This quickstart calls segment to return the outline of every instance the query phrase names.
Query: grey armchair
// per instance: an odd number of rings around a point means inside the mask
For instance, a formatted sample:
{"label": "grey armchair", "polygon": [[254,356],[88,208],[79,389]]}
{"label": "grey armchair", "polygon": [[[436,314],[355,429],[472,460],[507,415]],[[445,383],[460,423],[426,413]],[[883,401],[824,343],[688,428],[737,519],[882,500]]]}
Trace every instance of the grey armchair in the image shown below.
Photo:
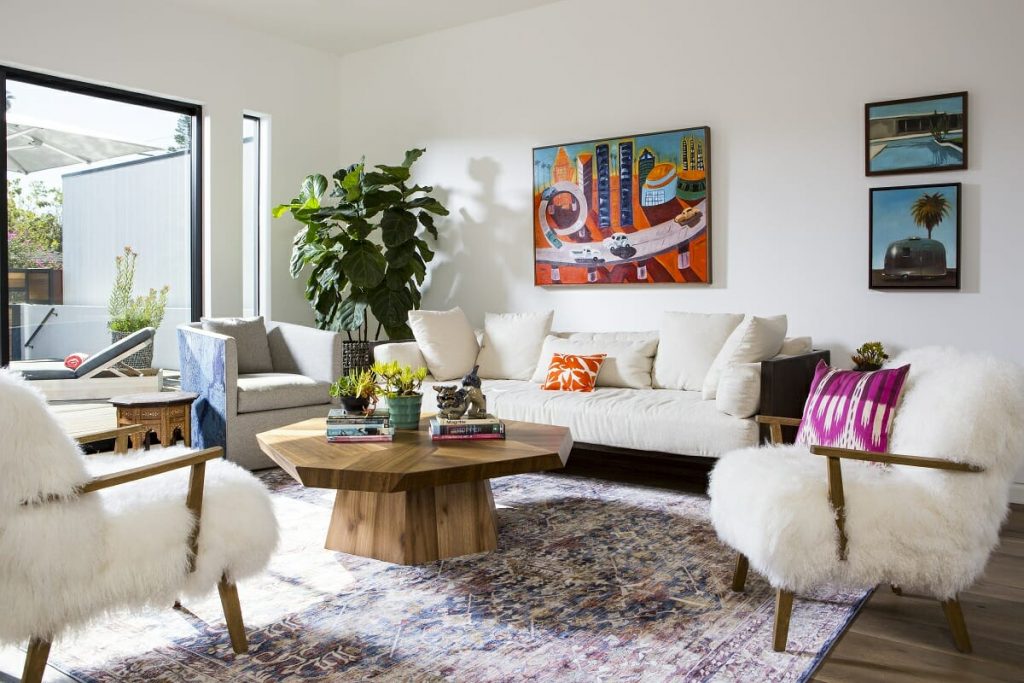
{"label": "grey armchair", "polygon": [[193,405],[192,416],[193,448],[223,447],[227,458],[251,470],[273,467],[274,463],[260,451],[255,437],[257,433],[313,417],[326,416],[332,401],[329,392],[330,384],[342,373],[342,336],[336,333],[292,324],[270,322],[265,326],[273,372],[239,373],[238,345],[234,337],[204,330],[201,323],[184,324],[177,328],[182,390],[199,393],[200,397]]}

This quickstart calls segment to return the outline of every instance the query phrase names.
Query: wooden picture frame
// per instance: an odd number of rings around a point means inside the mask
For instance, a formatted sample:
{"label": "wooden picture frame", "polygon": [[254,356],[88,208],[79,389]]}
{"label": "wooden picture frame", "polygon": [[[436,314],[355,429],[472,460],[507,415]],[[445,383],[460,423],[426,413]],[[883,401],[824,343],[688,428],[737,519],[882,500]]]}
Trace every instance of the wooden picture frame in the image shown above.
{"label": "wooden picture frame", "polygon": [[535,147],[533,151],[533,229],[535,286],[623,284],[707,284],[711,282],[711,164],[710,127],[702,126]]}
{"label": "wooden picture frame", "polygon": [[[959,290],[961,285],[961,230],[962,200],[961,183],[957,182],[870,188],[869,192],[868,289],[882,290]],[[927,238],[918,233],[923,229],[927,231]]]}
{"label": "wooden picture frame", "polygon": [[869,176],[960,170],[968,169],[968,144],[969,138],[968,93],[964,91],[929,96],[874,102],[865,105],[865,174]]}

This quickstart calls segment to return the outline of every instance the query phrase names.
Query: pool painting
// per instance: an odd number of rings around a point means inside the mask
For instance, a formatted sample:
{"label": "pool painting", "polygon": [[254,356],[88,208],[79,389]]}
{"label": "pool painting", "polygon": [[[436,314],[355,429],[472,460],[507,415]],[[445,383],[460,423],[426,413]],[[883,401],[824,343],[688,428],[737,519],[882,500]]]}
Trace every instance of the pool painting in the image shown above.
{"label": "pool painting", "polygon": [[945,184],[874,188],[870,192],[869,261],[869,288],[874,289],[960,289],[960,203],[961,183]]}
{"label": "pool painting", "polygon": [[533,207],[535,282],[536,286],[615,284],[710,283],[710,130],[706,126],[678,130],[540,147],[533,149]]}
{"label": "pool painting", "polygon": [[866,172],[867,176],[946,170],[967,169],[967,92],[865,104],[866,158]]}

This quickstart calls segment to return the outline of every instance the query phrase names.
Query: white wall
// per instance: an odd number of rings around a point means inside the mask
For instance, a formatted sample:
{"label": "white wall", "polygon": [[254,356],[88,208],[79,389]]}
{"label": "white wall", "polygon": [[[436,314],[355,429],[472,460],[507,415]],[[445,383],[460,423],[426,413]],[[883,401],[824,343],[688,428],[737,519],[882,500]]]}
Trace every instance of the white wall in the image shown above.
{"label": "white wall", "polygon": [[[276,37],[244,30],[210,17],[179,10],[158,2],[49,0],[0,0],[0,63],[203,104],[205,121],[204,198],[206,315],[238,315],[242,309],[242,111],[268,114],[272,131],[270,203],[290,200],[306,173],[335,168],[338,144],[338,104],[335,94],[337,61],[333,56],[286,42]],[[270,224],[270,314],[281,321],[307,322],[312,320],[300,283],[291,281],[287,274],[293,228],[289,223]]]}
{"label": "white wall", "polygon": [[[812,334],[841,364],[861,341],[880,339],[892,348],[938,343],[987,350],[1024,362],[1024,324],[1020,315],[1024,234],[1019,198],[1024,139],[1020,133],[1024,96],[1018,68],[1024,61],[1024,3],[1008,0],[963,3],[929,0],[838,2],[803,0],[706,2],[569,0],[556,4],[346,56],[341,62],[342,162],[365,155],[374,162],[393,163],[408,146],[427,146],[417,179],[440,187],[453,215],[442,227],[441,251],[425,295],[426,308],[461,305],[477,324],[486,311],[554,308],[560,329],[641,329],[655,327],[662,310],[788,312],[793,334]],[[713,285],[537,289],[532,285],[531,150],[533,146],[707,124],[712,129]],[[868,187],[933,182],[963,182],[963,288],[959,293],[869,291],[867,287]],[[961,90],[970,93],[970,171],[867,179],[863,171],[863,106],[866,102]]]}

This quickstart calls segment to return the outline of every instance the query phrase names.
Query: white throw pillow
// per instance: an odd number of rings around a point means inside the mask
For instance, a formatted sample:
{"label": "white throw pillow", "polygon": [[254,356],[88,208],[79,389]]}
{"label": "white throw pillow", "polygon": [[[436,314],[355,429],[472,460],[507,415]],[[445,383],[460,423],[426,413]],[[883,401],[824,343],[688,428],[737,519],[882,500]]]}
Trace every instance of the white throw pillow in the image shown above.
{"label": "white throw pillow", "polygon": [[658,351],[654,363],[654,388],[700,391],[705,377],[715,358],[729,336],[743,320],[743,314],[710,314],[675,312],[665,312],[662,317],[660,329]]}
{"label": "white throw pillow", "polygon": [[740,418],[749,418],[756,414],[759,408],[760,396],[761,363],[746,363],[731,366],[725,369],[722,373],[719,381],[716,400],[716,406],[719,411]]}
{"label": "white throw pillow", "polygon": [[417,342],[393,342],[376,346],[373,351],[375,361],[386,362],[396,361],[403,365],[407,365],[415,369],[419,367],[428,367]]}
{"label": "white throw pillow", "polygon": [[798,337],[786,338],[783,343],[777,355],[784,355],[788,356],[799,355],[812,351],[813,345],[811,336],[802,336]]}
{"label": "white throw pillow", "polygon": [[654,337],[634,339],[616,339],[611,335],[580,335],[584,338],[574,338],[565,339],[550,334],[544,342],[532,381],[539,383],[545,380],[554,353],[585,355],[601,353],[607,354],[596,380],[596,386],[647,389],[651,388],[651,375],[654,357],[658,344],[658,339]]}
{"label": "white throw pillow", "polygon": [[461,377],[472,370],[479,351],[479,346],[473,329],[461,308],[456,307],[448,311],[432,311],[418,310],[410,311],[408,322],[431,375],[438,381],[445,381]]}
{"label": "white throw pillow", "polygon": [[731,333],[706,374],[702,387],[702,398],[707,401],[715,398],[720,376],[727,367],[738,364],[759,362],[773,357],[778,354],[784,340],[788,325],[787,317],[783,315],[768,317],[749,316]]}
{"label": "white throw pillow", "polygon": [[537,365],[542,346],[551,326],[553,310],[539,313],[526,313],[486,314],[485,318],[483,339],[477,360],[479,366],[478,375],[482,378],[524,380],[530,380]]}

